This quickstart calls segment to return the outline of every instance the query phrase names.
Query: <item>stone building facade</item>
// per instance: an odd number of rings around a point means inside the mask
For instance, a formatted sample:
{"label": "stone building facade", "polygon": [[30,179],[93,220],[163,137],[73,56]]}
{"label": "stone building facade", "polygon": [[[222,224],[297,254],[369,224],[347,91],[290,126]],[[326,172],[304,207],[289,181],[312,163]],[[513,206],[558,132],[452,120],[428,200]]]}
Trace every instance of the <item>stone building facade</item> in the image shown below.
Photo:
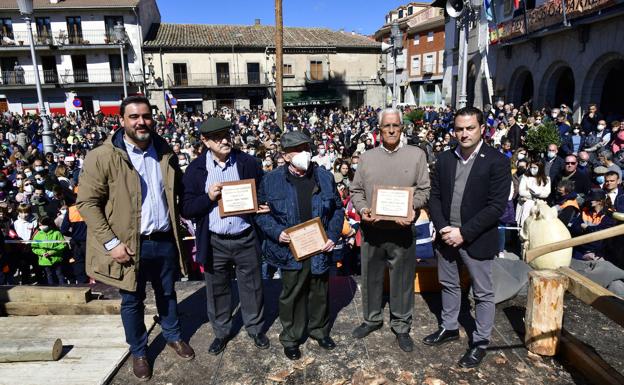
{"label": "stone building facade", "polygon": [[[177,107],[189,112],[210,111],[224,107],[233,108],[255,108],[272,109],[275,104],[275,54],[274,41],[275,27],[262,25],[257,20],[255,25],[215,25],[155,24],[143,47],[145,63],[152,68],[148,88],[148,95],[153,104],[162,110],[173,97],[177,102]],[[383,87],[379,78],[381,59],[380,44],[364,36],[318,28],[298,28],[284,27],[284,107],[333,105],[353,108],[366,105],[383,106]]]}

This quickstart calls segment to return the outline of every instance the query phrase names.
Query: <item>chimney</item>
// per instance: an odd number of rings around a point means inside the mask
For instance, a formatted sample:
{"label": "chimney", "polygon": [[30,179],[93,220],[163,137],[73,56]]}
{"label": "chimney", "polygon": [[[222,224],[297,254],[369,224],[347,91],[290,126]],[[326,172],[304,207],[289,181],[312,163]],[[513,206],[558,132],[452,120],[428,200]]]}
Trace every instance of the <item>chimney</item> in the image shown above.
{"label": "chimney", "polygon": [[340,28],[339,31],[340,33],[344,33],[344,28]]}
{"label": "chimney", "polygon": [[257,18],[254,20],[254,25],[257,25],[255,26],[261,25],[261,19]]}

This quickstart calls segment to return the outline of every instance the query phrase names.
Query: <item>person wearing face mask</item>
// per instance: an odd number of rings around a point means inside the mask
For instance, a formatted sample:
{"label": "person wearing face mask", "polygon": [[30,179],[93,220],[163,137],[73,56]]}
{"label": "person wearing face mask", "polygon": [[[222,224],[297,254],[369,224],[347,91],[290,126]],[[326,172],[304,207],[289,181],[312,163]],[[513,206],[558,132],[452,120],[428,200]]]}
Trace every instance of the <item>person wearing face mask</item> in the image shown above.
{"label": "person wearing face mask", "polygon": [[585,148],[585,136],[581,135],[581,129],[579,125],[574,125],[574,126],[570,133],[562,137],[562,149],[563,153],[568,154],[577,154],[580,150]]}
{"label": "person wearing face mask", "polygon": [[588,111],[584,115],[581,121],[581,127],[584,134],[587,135],[591,133],[596,132],[597,127],[600,123],[603,118],[601,113],[598,110],[598,106],[594,103],[590,103],[588,106]]}
{"label": "person wearing face mask", "polygon": [[38,264],[45,270],[48,286],[54,286],[65,285],[65,277],[62,270],[63,255],[67,247],[64,237],[56,227],[52,218],[48,217],[43,217],[39,219],[38,231],[34,234],[33,239],[36,242],[31,245],[32,252],[38,257]]}
{"label": "person wearing face mask", "polygon": [[[299,130],[284,133],[280,142],[285,152],[284,157],[287,163],[285,167],[280,167],[265,176],[260,184],[258,200],[269,203],[270,212],[256,217],[256,222],[263,233],[265,238],[263,250],[269,264],[282,270],[282,290],[279,300],[279,317],[283,328],[279,338],[287,358],[295,361],[301,357],[300,347],[306,334],[318,343],[321,348],[328,350],[334,349],[336,345],[330,336],[328,284],[331,253],[340,237],[344,218],[344,210],[331,172],[311,162],[310,145],[311,139]],[[296,261],[289,248],[290,238],[284,230],[317,217],[321,218],[328,240],[321,252],[302,261]]]}
{"label": "person wearing face mask", "polygon": [[330,157],[326,152],[326,149],[324,144],[320,143],[317,147],[317,155],[313,156],[311,159],[311,161],[322,167],[327,170],[330,171],[332,166],[332,161]]}
{"label": "person wearing face mask", "polygon": [[[552,143],[548,145],[544,161],[544,167],[545,173],[550,179],[554,184],[561,179],[561,176],[565,168],[565,162],[563,158],[558,155],[558,148],[557,144]],[[554,187],[551,193],[551,199],[554,199]]]}
{"label": "person wearing face mask", "polygon": [[578,153],[578,159],[579,163],[577,169],[581,172],[588,174],[590,173],[592,165],[590,162],[590,157],[588,152],[583,150]]}
{"label": "person wearing face mask", "polygon": [[[14,246],[17,248],[16,253],[19,256],[16,261],[16,267],[19,273],[20,281],[21,284],[27,284],[31,283],[31,271],[35,271],[35,276],[39,276],[38,271],[38,265],[37,260],[33,254],[29,245],[19,244]],[[17,219],[14,221],[13,226],[19,239],[28,241],[31,240],[33,235],[37,228],[38,223],[36,217],[31,214],[31,205],[22,203],[17,208]]]}
{"label": "person wearing face mask", "polygon": [[551,183],[550,178],[544,173],[544,166],[542,162],[529,162],[528,174],[525,173],[521,179],[520,178],[518,203],[516,209],[516,221],[519,227],[521,227],[530,214],[531,209],[535,204],[538,199],[546,200],[551,193]]}

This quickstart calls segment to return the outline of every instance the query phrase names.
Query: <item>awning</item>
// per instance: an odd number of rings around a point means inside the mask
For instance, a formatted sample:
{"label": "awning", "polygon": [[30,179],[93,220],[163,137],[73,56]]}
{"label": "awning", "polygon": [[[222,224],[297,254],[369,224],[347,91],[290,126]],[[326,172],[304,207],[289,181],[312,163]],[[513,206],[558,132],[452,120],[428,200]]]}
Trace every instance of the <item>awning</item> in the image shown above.
{"label": "awning", "polygon": [[285,91],[283,94],[283,102],[284,106],[291,107],[313,105],[322,105],[337,104],[342,102],[342,98],[338,95],[336,91],[328,89],[329,90],[315,91]]}

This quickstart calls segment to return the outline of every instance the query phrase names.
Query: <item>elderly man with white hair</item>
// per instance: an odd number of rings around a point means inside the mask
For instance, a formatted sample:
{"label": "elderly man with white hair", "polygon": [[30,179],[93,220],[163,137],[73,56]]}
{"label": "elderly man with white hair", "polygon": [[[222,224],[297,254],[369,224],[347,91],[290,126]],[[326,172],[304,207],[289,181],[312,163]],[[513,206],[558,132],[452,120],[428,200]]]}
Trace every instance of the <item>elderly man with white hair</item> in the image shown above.
{"label": "elderly man with white hair", "polygon": [[[399,347],[405,352],[413,351],[413,342],[409,334],[411,325],[414,300],[414,278],[416,262],[415,245],[412,229],[417,212],[427,204],[430,188],[430,182],[425,152],[418,147],[405,145],[401,140],[403,128],[401,111],[393,109],[385,109],[379,113],[379,128],[382,142],[380,146],[365,152],[360,157],[357,171],[350,187],[353,204],[361,215],[362,244],[361,249],[363,316],[364,322],[353,331],[354,338],[363,338],[383,325],[382,301],[385,266],[389,266],[390,282],[390,327],[397,337]],[[414,187],[412,206],[408,218],[392,220],[380,220],[372,214],[373,191],[375,186]]]}

